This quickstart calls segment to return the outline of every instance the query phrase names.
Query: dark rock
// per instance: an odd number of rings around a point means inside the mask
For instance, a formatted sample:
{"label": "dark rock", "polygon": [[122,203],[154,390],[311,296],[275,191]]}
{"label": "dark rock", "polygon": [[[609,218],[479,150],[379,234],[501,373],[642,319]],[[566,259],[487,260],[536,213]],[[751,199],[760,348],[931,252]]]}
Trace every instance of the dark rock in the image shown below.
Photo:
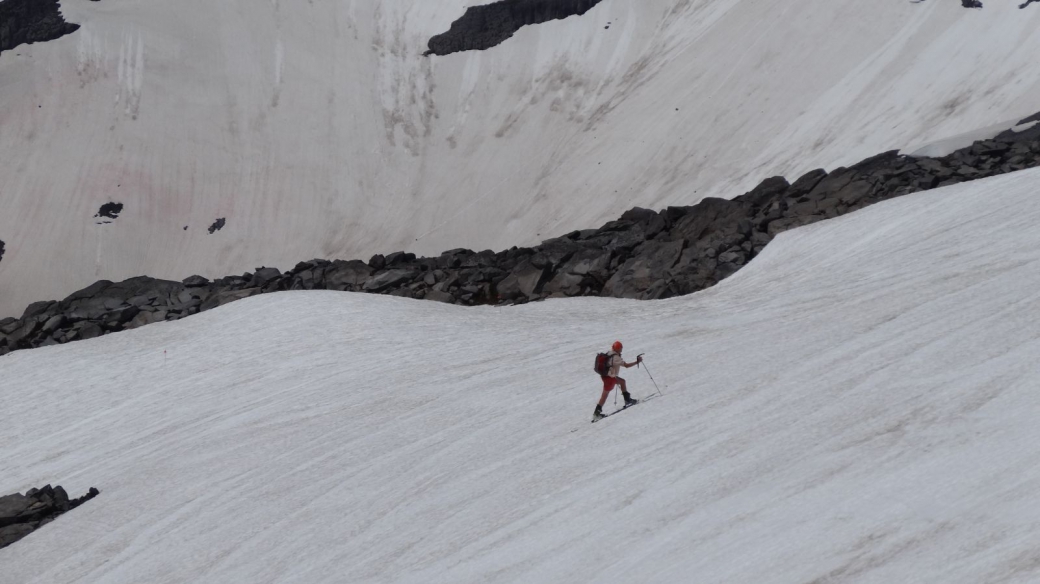
{"label": "dark rock", "polygon": [[326,270],[325,275],[326,286],[330,289],[335,290],[357,290],[364,286],[365,283],[375,270],[373,268],[358,260],[350,261],[336,261]]}
{"label": "dark rock", "polygon": [[211,225],[208,229],[208,233],[212,235],[216,232],[224,228],[226,224],[226,218],[217,218]]}
{"label": "dark rock", "polygon": [[601,295],[606,296],[633,298],[638,298],[656,281],[661,279],[665,276],[665,272],[678,262],[684,247],[682,239],[675,241],[649,241],[640,246],[636,251],[633,258],[625,262],[604,285]]}
{"label": "dark rock", "polygon": [[46,334],[51,334],[66,324],[66,316],[59,314],[48,318],[42,327],[41,331]]}
{"label": "dark rock", "polygon": [[770,223],[768,230],[769,236],[774,236],[785,231],[806,225],[811,224],[823,219],[825,217],[809,215],[807,216],[799,216],[782,219]]}
{"label": "dark rock", "polygon": [[29,44],[54,40],[78,30],[79,25],[67,22],[63,19],[58,0],[4,0],[0,5],[0,53],[23,44]]}
{"label": "dark rock", "polygon": [[208,286],[210,283],[208,279],[198,275],[193,275],[183,280],[182,282],[185,287],[193,288],[194,287],[201,287]]}
{"label": "dark rock", "polygon": [[20,517],[28,513],[31,506],[35,501],[28,497],[17,493],[0,497],[0,527],[11,525],[20,521]]}
{"label": "dark rock", "polygon": [[385,268],[387,264],[384,256],[380,254],[375,254],[369,259],[368,266],[377,271]]}
{"label": "dark rock", "polygon": [[694,242],[720,232],[735,233],[740,220],[745,217],[746,206],[740,202],[714,198],[705,198],[689,210],[675,225],[669,232],[669,239],[685,239],[690,242]]}
{"label": "dark rock", "polygon": [[262,268],[257,268],[249,284],[250,287],[263,287],[269,284],[269,283],[282,277],[282,273],[277,268],[267,267],[260,267]]}
{"label": "dark rock", "polygon": [[366,281],[362,288],[365,292],[373,292],[377,293],[386,291],[413,280],[420,275],[419,269],[411,268],[400,268],[386,271],[379,274]]}
{"label": "dark rock", "polygon": [[[199,311],[203,311],[218,307],[239,300],[253,296],[261,293],[260,288],[245,288],[247,289],[233,290],[219,292],[211,296],[199,306]],[[166,320],[171,320],[168,316]]]}
{"label": "dark rock", "polygon": [[543,292],[549,296],[576,296],[582,293],[582,285],[586,278],[576,274],[560,271],[543,287]]}
{"label": "dark rock", "polygon": [[78,337],[79,340],[85,340],[94,338],[104,335],[104,330],[99,326],[92,322],[87,322],[83,323],[77,323]]}
{"label": "dark rock", "polygon": [[23,313],[22,319],[33,318],[49,312],[52,308],[56,307],[57,303],[56,301],[42,301],[40,302],[35,302],[29,305]]}
{"label": "dark rock", "polygon": [[601,1],[599,0],[502,0],[489,4],[469,7],[461,18],[452,23],[447,32],[433,36],[428,43],[428,51],[424,54],[447,55],[455,52],[471,50],[485,50],[501,43],[508,39],[523,26],[542,23],[552,20],[566,18],[573,15],[582,15]]}
{"label": "dark rock", "polygon": [[806,195],[809,199],[817,201],[835,196],[838,192],[846,187],[854,179],[854,174],[847,169],[836,169],[824,178]]}
{"label": "dark rock", "polygon": [[12,333],[16,330],[21,327],[21,321],[12,317],[8,317],[0,321],[0,334],[6,335]]}
{"label": "dark rock", "polygon": [[36,529],[33,525],[27,523],[11,524],[4,527],[0,527],[0,549],[8,546],[20,540]]}
{"label": "dark rock", "polygon": [[414,262],[416,258],[415,254],[401,251],[389,254],[385,258],[385,266],[390,267],[400,264]]}
{"label": "dark rock", "polygon": [[791,186],[784,177],[777,176],[766,179],[753,189],[747,193],[736,198],[735,201],[747,203],[751,208],[756,209],[764,207],[783,194]]}
{"label": "dark rock", "polygon": [[499,283],[496,288],[497,294],[500,299],[507,300],[514,299],[522,295],[529,298],[540,292],[542,287],[550,273],[549,268],[536,266],[526,259],[516,266],[512,272]]}
{"label": "dark rock", "polygon": [[122,203],[109,202],[102,205],[97,214],[95,214],[94,218],[111,219],[116,219],[122,211],[124,206]]}
{"label": "dark rock", "polygon": [[455,302],[455,298],[449,293],[436,290],[431,290],[426,293],[425,298],[426,299],[450,304]]}
{"label": "dark rock", "polygon": [[80,299],[86,299],[95,297],[107,288],[113,284],[111,281],[105,280],[101,280],[89,286],[70,295],[63,300],[63,303],[68,303]]}
{"label": "dark rock", "polygon": [[812,192],[821,181],[828,176],[828,173],[822,169],[815,169],[799,177],[789,188],[785,194],[786,197],[796,200]]}

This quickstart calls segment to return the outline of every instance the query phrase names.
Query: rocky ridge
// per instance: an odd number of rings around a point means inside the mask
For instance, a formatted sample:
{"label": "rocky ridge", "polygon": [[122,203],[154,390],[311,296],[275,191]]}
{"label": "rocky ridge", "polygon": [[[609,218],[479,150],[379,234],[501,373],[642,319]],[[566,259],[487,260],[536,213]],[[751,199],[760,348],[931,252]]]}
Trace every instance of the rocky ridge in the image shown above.
{"label": "rocky ridge", "polygon": [[[313,260],[302,262],[286,272],[270,267],[211,281],[196,275],[179,282],[137,277],[119,283],[102,280],[61,300],[30,304],[21,317],[0,320],[0,355],[21,349],[61,344],[164,321],[172,321],[254,295],[278,291],[323,289],[383,294],[465,305],[508,305],[559,297],[592,296],[656,299],[688,294],[711,286],[738,271],[764,249],[778,233],[857,210],[877,202],[943,186],[1040,166],[1040,124],[1020,131],[1008,131],[940,158],[908,157],[891,150],[845,168],[813,170],[791,182],[782,177],[768,178],[750,191],[731,200],[707,198],[692,206],[674,206],[658,211],[635,208],[599,228],[572,232],[531,247],[515,247],[500,252],[453,249],[431,258],[404,252],[373,256],[369,261]],[[1036,115],[1020,123],[1036,121]]]}
{"label": "rocky ridge", "polygon": [[23,538],[35,530],[52,521],[60,515],[75,508],[98,495],[99,491],[92,487],[86,495],[76,499],[69,499],[65,490],[60,486],[45,485],[44,487],[31,489],[24,494],[17,493],[0,497],[0,548],[3,548]]}
{"label": "rocky ridge", "polygon": [[602,0],[502,0],[491,4],[469,7],[461,18],[452,23],[448,31],[431,38],[428,43],[428,50],[425,55],[435,54],[441,56],[457,52],[471,50],[484,50],[494,47],[508,39],[523,26],[537,24],[584,14]]}
{"label": "rocky ridge", "polygon": [[53,40],[79,30],[79,25],[66,22],[61,14],[58,0],[3,0],[0,4],[0,53],[20,45]]}

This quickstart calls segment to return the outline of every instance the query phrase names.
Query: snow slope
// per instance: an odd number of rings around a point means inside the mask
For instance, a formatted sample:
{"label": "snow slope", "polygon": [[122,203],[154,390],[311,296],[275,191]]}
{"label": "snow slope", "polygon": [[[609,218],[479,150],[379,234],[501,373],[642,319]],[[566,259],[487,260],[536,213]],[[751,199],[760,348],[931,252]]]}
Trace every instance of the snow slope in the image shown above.
{"label": "snow slope", "polygon": [[[735,196],[766,177],[852,162],[891,148],[908,148],[1036,112],[1040,81],[1034,58],[1040,48],[1040,10],[1017,10],[1014,0],[988,0],[984,10],[965,10],[956,2],[817,0],[605,0],[583,16],[522,28],[512,39],[489,51],[422,58],[428,38],[447,29],[474,0],[382,0],[303,3],[189,0],[175,1],[64,2],[63,12],[82,29],[55,42],[23,47],[0,56],[0,203],[0,237],[8,249],[0,265],[0,316],[17,315],[31,301],[62,297],[100,278],[222,276],[272,264],[283,269],[310,257],[362,258],[403,249],[427,255],[458,247],[502,249],[601,224],[635,205],[693,204],[705,195]],[[100,226],[92,217],[107,201],[126,205],[121,217]],[[223,217],[227,226],[210,236],[205,229]]]}
{"label": "snow slope", "polygon": [[[243,582],[1034,582],[1040,577],[1038,383],[1040,367],[1040,205],[1036,169],[909,196],[779,236],[750,266],[714,288],[687,297],[651,302],[585,298],[548,301],[519,307],[471,309],[388,297],[330,292],[293,292],[259,296],[189,318],[73,344],[18,352],[4,358],[0,387],[0,493],[58,482],[75,494],[97,485],[101,496],[0,553],[0,582]],[[625,341],[629,358],[643,350],[664,395],[593,426],[587,423],[599,389],[591,370],[592,355],[617,337]],[[637,396],[653,391],[644,371],[626,373]]]}

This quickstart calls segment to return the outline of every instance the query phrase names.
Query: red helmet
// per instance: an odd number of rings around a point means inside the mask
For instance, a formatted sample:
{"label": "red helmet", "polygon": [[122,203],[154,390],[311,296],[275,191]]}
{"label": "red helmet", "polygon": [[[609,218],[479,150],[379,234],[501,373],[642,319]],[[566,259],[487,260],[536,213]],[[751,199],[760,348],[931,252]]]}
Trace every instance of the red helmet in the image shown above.
{"label": "red helmet", "polygon": [[612,345],[612,350],[619,353],[622,351],[623,346],[621,342],[619,341],[615,341]]}

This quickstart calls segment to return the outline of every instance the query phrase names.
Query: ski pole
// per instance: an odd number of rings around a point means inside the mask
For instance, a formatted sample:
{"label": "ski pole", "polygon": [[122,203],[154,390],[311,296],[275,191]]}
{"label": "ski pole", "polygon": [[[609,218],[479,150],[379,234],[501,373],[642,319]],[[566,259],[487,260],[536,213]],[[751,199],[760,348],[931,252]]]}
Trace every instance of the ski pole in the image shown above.
{"label": "ski pole", "polygon": [[654,384],[658,394],[663,396],[663,395],[660,391],[659,387],[657,385],[644,361],[643,362],[643,366],[644,368],[647,372],[651,379],[651,380]]}

